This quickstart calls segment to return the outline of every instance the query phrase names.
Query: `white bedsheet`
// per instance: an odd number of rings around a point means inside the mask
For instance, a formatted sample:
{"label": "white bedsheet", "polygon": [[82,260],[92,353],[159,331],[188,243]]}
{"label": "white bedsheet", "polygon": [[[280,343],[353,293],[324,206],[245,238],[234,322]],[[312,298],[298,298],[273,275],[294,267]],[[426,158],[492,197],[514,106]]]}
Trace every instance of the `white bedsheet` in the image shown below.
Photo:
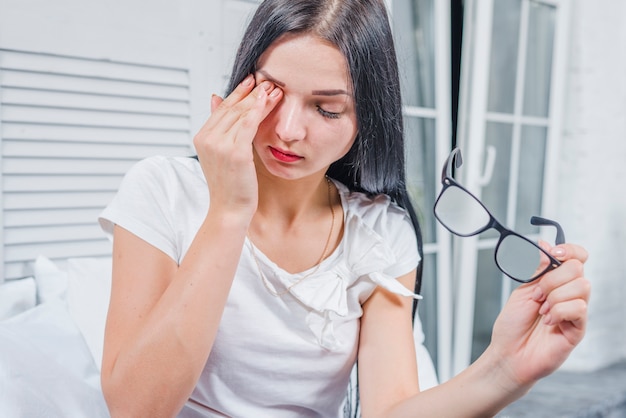
{"label": "white bedsheet", "polygon": [[90,352],[80,332],[69,314],[65,300],[57,299],[42,304],[8,320],[0,322],[0,417],[15,418],[61,417],[66,418],[97,418],[109,416],[99,385],[99,374]]}

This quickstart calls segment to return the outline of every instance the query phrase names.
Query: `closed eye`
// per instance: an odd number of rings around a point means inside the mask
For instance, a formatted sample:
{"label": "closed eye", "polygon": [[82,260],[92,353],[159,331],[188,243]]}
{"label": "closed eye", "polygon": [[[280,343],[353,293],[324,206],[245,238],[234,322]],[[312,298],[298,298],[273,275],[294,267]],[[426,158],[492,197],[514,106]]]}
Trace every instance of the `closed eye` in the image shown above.
{"label": "closed eye", "polygon": [[317,111],[324,117],[331,119],[337,119],[339,118],[341,114],[340,113],[330,112],[325,110],[319,106],[317,106]]}

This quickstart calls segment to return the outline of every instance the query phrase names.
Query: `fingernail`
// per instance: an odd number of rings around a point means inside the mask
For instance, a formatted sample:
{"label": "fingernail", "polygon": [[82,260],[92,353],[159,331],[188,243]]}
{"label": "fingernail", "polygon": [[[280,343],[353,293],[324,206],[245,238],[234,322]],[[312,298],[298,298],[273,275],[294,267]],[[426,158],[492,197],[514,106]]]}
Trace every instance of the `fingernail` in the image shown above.
{"label": "fingernail", "polygon": [[542,302],[544,299],[544,295],[542,289],[537,285],[534,290],[532,296],[533,300],[537,301],[538,302]]}
{"label": "fingernail", "polygon": [[553,256],[558,257],[564,257],[566,253],[564,248],[560,247],[557,246],[557,247],[552,248],[551,251],[550,251]]}
{"label": "fingernail", "polygon": [[252,85],[253,81],[253,77],[252,75],[248,75],[244,80],[242,84],[243,86],[248,87]]}
{"label": "fingernail", "polygon": [[281,92],[279,88],[276,88],[271,92],[270,97],[274,98],[278,96]]}
{"label": "fingernail", "polygon": [[552,317],[551,315],[547,315],[543,317],[543,320],[544,324],[549,325],[551,325],[552,321]]}
{"label": "fingernail", "polygon": [[550,309],[548,302],[544,302],[542,306],[540,308],[539,313],[540,315],[544,315],[548,313]]}
{"label": "fingernail", "polygon": [[268,82],[269,81],[265,81],[261,84],[263,88],[264,89],[269,92],[272,88],[273,87],[272,83]]}

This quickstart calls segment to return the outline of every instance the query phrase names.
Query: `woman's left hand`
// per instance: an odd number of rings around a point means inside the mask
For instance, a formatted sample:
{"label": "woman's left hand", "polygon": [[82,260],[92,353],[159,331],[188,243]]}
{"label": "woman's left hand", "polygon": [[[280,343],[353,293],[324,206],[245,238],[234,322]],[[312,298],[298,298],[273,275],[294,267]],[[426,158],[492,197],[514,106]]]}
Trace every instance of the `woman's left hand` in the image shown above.
{"label": "woman's left hand", "polygon": [[513,385],[524,387],[553,372],[561,365],[584,336],[587,323],[587,310],[590,293],[590,283],[584,276],[583,266],[588,256],[584,248],[571,244],[564,244],[548,249],[553,256],[562,261],[562,265],[546,274],[536,281],[522,285],[514,291],[495,323],[489,352],[494,355]]}

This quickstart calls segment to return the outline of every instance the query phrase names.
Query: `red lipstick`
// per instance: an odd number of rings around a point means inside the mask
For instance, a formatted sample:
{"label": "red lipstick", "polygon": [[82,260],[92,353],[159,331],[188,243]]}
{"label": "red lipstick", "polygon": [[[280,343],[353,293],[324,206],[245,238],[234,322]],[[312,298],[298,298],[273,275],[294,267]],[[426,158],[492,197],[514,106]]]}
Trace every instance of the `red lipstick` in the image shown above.
{"label": "red lipstick", "polygon": [[304,158],[303,157],[285,152],[272,147],[269,147],[270,150],[273,156],[279,161],[289,163],[295,162],[300,160]]}

